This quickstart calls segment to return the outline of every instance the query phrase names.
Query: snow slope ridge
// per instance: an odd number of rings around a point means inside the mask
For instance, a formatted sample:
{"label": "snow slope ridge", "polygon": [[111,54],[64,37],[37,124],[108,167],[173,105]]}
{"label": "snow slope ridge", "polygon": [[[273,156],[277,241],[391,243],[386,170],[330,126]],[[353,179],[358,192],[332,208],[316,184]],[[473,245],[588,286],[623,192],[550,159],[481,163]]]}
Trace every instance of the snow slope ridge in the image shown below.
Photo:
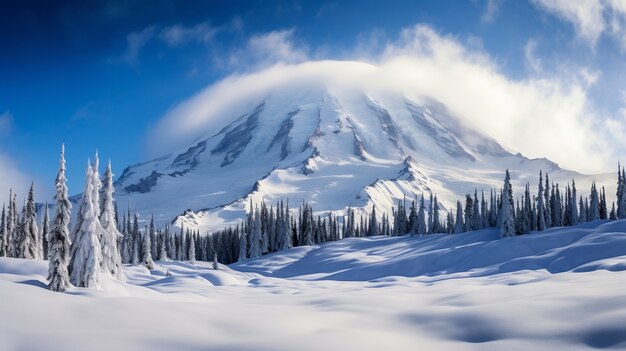
{"label": "snow slope ridge", "polygon": [[459,235],[439,234],[420,237],[391,237],[351,238],[314,247],[295,248],[283,254],[278,253],[232,265],[234,269],[262,274],[271,277],[305,279],[352,281],[373,281],[388,278],[392,276],[417,277],[425,281],[454,278],[492,276],[503,273],[511,273],[529,270],[544,270],[550,273],[559,273],[571,271],[590,271],[598,269],[613,271],[626,270],[626,221],[610,222],[595,221],[589,224],[568,228],[556,228],[508,239],[500,239],[499,229],[487,229]]}
{"label": "snow slope ridge", "polygon": [[243,350],[404,350],[422,347],[432,350],[616,350],[626,348],[626,297],[623,292],[626,281],[626,221],[598,221],[571,228],[554,228],[548,231],[499,240],[493,229],[454,235],[435,235],[421,238],[397,237],[356,238],[310,247],[297,247],[214,271],[209,263],[159,262],[151,272],[141,266],[125,266],[126,283],[105,277],[102,290],[71,288],[65,293],[50,292],[45,285],[47,262],[5,258],[0,258],[0,350],[20,350]]}

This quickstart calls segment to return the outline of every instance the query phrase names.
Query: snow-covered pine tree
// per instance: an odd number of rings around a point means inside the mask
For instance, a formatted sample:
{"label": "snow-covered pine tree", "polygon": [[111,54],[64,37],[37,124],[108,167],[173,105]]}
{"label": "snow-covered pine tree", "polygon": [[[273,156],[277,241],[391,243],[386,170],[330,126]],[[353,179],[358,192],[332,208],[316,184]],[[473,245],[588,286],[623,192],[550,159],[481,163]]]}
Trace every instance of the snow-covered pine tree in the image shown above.
{"label": "snow-covered pine tree", "polygon": [[424,195],[422,194],[419,204],[418,208],[417,217],[415,221],[415,227],[413,231],[412,235],[423,235],[427,233],[426,215],[425,210],[425,204]]}
{"label": "snow-covered pine tree", "polygon": [[134,241],[133,241],[131,220],[130,203],[127,209],[127,213],[125,216],[123,228],[124,228],[123,235],[122,259],[124,263],[132,263],[133,253],[133,247]]}
{"label": "snow-covered pine tree", "polygon": [[612,220],[616,220],[617,218],[615,204],[615,202],[613,202],[611,211],[609,215],[609,219]]}
{"label": "snow-covered pine tree", "polygon": [[282,231],[284,236],[282,240],[282,245],[283,243],[282,249],[288,249],[293,247],[293,243],[290,226],[290,215],[289,202],[287,201],[284,213],[283,220],[283,224],[282,222],[283,227]]}
{"label": "snow-covered pine tree", "polygon": [[[117,245],[118,241],[122,238],[122,234],[119,232],[115,216],[114,197],[114,193],[113,176],[111,168],[111,163],[109,160],[105,173],[105,178],[102,190],[102,200],[100,210],[100,223],[103,229],[100,237],[100,241],[102,253],[102,258],[101,267],[104,272],[121,281],[125,281],[120,253]],[[99,175],[94,171],[92,175],[94,187],[100,182]]]}
{"label": "snow-covered pine tree", "polygon": [[48,260],[49,256],[48,238],[49,230],[49,222],[48,207],[48,203],[46,202],[44,206],[44,217],[42,221],[41,229],[40,233],[40,237],[43,243],[43,257]]}
{"label": "snow-covered pine tree", "polygon": [[267,235],[269,240],[268,249],[269,252],[273,252],[277,251],[277,246],[276,223],[276,219],[273,204],[270,208],[268,218],[267,231]]}
{"label": "snow-covered pine tree", "polygon": [[150,237],[151,243],[151,254],[153,258],[154,259],[158,257],[158,250],[157,252],[158,244],[157,231],[153,227],[153,230],[150,230],[150,234],[151,238]]}
{"label": "snow-covered pine tree", "polygon": [[7,235],[6,214],[5,206],[4,202],[2,206],[2,211],[0,215],[0,257],[5,257],[6,255],[7,247],[6,243]]}
{"label": "snow-covered pine tree", "polygon": [[[247,256],[247,237],[245,231],[242,231],[239,236],[239,256],[238,261],[241,262],[246,260]],[[239,224],[237,227],[237,232],[239,232]]]}
{"label": "snow-covered pine tree", "polygon": [[592,185],[590,196],[589,207],[589,219],[590,221],[594,221],[600,219],[599,208],[599,198],[597,189],[594,181]]}
{"label": "snow-covered pine tree", "polygon": [[481,229],[481,225],[480,210],[479,206],[480,206],[477,195],[477,189],[475,189],[473,203],[473,212],[472,216],[473,222],[472,226],[473,230],[477,230]]}
{"label": "snow-covered pine tree", "polygon": [[531,229],[532,225],[531,220],[531,204],[529,184],[528,182],[525,187],[525,192],[524,194],[521,223],[522,224],[521,233],[529,233]]}
{"label": "snow-covered pine tree", "polygon": [[481,212],[480,229],[483,229],[489,227],[488,217],[488,213],[489,209],[486,202],[484,194],[484,190],[482,190],[481,193]]}
{"label": "snow-covered pine tree", "polygon": [[433,229],[434,226],[433,223],[434,216],[433,218],[433,195],[431,191],[430,193],[428,209],[428,218],[427,229],[427,233],[433,233],[432,229]]}
{"label": "snow-covered pine tree", "polygon": [[438,201],[436,193],[434,196],[433,205],[433,227],[431,232],[433,233],[437,233],[441,232],[441,230],[440,226],[441,226],[439,210],[439,206]]}
{"label": "snow-covered pine tree", "polygon": [[545,210],[544,208],[545,214],[544,212],[545,218],[545,227],[546,229],[552,227],[552,219],[551,200],[550,191],[549,176],[547,172],[546,174],[544,192],[544,204]]}
{"label": "snow-covered pine tree", "polygon": [[139,264],[140,260],[140,254],[141,238],[139,228],[138,217],[138,213],[135,211],[134,215],[132,231],[132,237],[133,239],[131,257],[131,264],[135,265]]}
{"label": "snow-covered pine tree", "polygon": [[466,194],[466,199],[464,213],[464,225],[465,223],[464,231],[471,231],[474,229],[473,226],[474,222],[473,217],[473,200],[470,194]]}
{"label": "snow-covered pine tree", "polygon": [[21,239],[19,253],[20,251],[20,258],[29,259],[34,259],[36,260],[43,259],[42,247],[38,244],[39,236],[39,230],[37,225],[34,195],[34,184],[31,184],[23,216]]}
{"label": "snow-covered pine tree", "polygon": [[372,205],[372,211],[370,219],[369,228],[369,236],[375,236],[379,235],[379,230],[376,212],[376,209],[374,205]]}
{"label": "snow-covered pine tree", "polygon": [[587,214],[585,211],[585,203],[583,202],[583,198],[581,195],[580,200],[578,203],[578,208],[580,215],[578,218],[579,223],[583,223],[587,222]]}
{"label": "snow-covered pine tree", "polygon": [[544,198],[543,179],[541,169],[540,174],[538,186],[537,207],[537,230],[542,231],[546,228]]}
{"label": "snow-covered pine tree", "polygon": [[[269,247],[268,224],[268,219],[266,205],[265,207],[264,202],[262,207],[266,209],[260,213],[265,213],[265,215],[261,214],[261,219],[260,217],[261,225],[261,242],[260,246],[261,254],[265,254],[269,253]],[[264,220],[267,223],[263,224]]]}
{"label": "snow-covered pine tree", "polygon": [[261,256],[261,250],[260,246],[261,242],[261,234],[260,215],[258,207],[254,211],[252,224],[252,228],[250,232],[249,253],[249,258],[257,258]]}
{"label": "snow-covered pine tree", "polygon": [[454,214],[453,216],[452,211],[448,211],[446,217],[446,229],[447,229],[446,233],[450,234],[454,233],[455,225],[454,218]]}
{"label": "snow-covered pine tree", "polygon": [[574,179],[572,179],[572,184],[570,202],[570,213],[571,221],[572,225],[576,225],[579,221],[579,215],[577,207],[577,197],[575,183]]}
{"label": "snow-covered pine tree", "polygon": [[617,212],[617,217],[618,219],[622,219],[626,218],[626,170],[622,167],[621,180],[622,184],[621,189],[621,195],[619,198],[620,203],[618,203]]}
{"label": "snow-covered pine tree", "polygon": [[602,186],[602,190],[600,196],[600,210],[599,208],[600,214],[600,219],[607,219],[608,217],[607,206],[605,190],[604,186]]}
{"label": "snow-covered pine tree", "polygon": [[513,197],[512,187],[510,181],[510,176],[508,168],[505,174],[502,196],[501,204],[500,227],[500,233],[501,237],[511,237],[516,235],[515,224],[514,210]]}
{"label": "snow-covered pine tree", "polygon": [[[409,213],[408,219],[409,235],[413,236],[417,235],[417,229],[418,225],[417,220],[418,215],[417,212],[417,198],[415,198],[411,203],[411,207]],[[422,197],[423,199],[423,195],[422,193]]]}
{"label": "snow-covered pine tree", "polygon": [[616,192],[617,202],[616,216],[619,220],[626,217],[626,208],[624,205],[624,179],[622,175],[622,169],[618,161],[618,168],[617,175],[618,179],[617,184],[617,190]]}
{"label": "snow-covered pine tree", "polygon": [[58,172],[55,183],[56,192],[55,197],[56,204],[55,209],[55,215],[50,232],[45,238],[48,243],[49,268],[48,273],[49,289],[53,291],[65,291],[70,285],[70,281],[68,269],[70,258],[70,246],[69,235],[70,231],[71,205],[68,195],[68,190],[66,185],[65,170],[64,145],[62,145]]}
{"label": "snow-covered pine tree", "polygon": [[164,233],[161,234],[159,238],[160,240],[160,246],[159,251],[158,260],[163,261],[168,261],[167,247],[168,245],[169,229],[166,225]]}
{"label": "snow-covered pine tree", "polygon": [[213,257],[213,262],[212,267],[214,270],[218,270],[219,268],[217,256],[217,254],[214,254]]}
{"label": "snow-covered pine tree", "polygon": [[141,262],[146,268],[150,270],[154,269],[154,264],[151,253],[151,235],[146,227],[141,237]]}
{"label": "snow-covered pine tree", "polygon": [[464,231],[463,214],[462,205],[460,201],[457,201],[456,215],[455,224],[455,228],[454,233],[461,233]]}
{"label": "snow-covered pine tree", "polygon": [[187,256],[189,261],[192,265],[196,263],[196,254],[195,241],[195,237],[192,233],[189,237],[189,243],[188,254]]}
{"label": "snow-covered pine tree", "polygon": [[19,254],[19,217],[17,211],[17,196],[11,188],[9,198],[9,206],[7,218],[7,257],[17,258]]}
{"label": "snow-covered pine tree", "polygon": [[98,219],[98,214],[94,208],[93,193],[92,168],[88,161],[86,176],[85,189],[83,193],[77,217],[77,223],[74,232],[74,240],[71,246],[71,256],[69,269],[70,275],[70,282],[77,287],[100,288],[100,282],[101,270],[100,263],[102,260],[102,253],[99,240],[100,235],[103,230]]}

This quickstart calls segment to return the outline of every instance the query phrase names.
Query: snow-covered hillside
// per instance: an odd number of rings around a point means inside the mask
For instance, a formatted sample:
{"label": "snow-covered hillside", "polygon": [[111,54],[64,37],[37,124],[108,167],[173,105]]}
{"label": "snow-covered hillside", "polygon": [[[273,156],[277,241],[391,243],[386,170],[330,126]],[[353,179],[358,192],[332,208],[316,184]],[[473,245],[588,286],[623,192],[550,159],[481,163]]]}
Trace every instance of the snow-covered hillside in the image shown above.
{"label": "snow-covered hillside", "polygon": [[341,349],[346,350],[397,350],[418,349],[441,350],[562,350],[626,349],[626,220],[612,222],[598,221],[575,227],[550,229],[544,232],[504,239],[493,229],[454,235],[437,234],[424,237],[387,237],[353,238],[311,247],[298,247],[213,271],[206,263],[159,262],[152,272],[138,266],[126,266],[127,283],[105,279],[102,290],[72,288],[66,293],[49,292],[45,287],[46,262],[0,258],[0,349],[5,350],[295,350]]}
{"label": "snow-covered hillside", "polygon": [[[121,211],[129,204],[141,214],[154,214],[159,224],[165,224],[188,209],[194,211],[178,218],[177,225],[184,221],[188,228],[218,229],[243,219],[249,196],[256,202],[289,199],[294,203],[308,200],[316,211],[344,211],[349,206],[368,210],[374,202],[380,214],[390,212],[392,204],[405,195],[410,198],[422,192],[435,192],[444,211],[469,192],[501,187],[504,169],[511,169],[515,190],[520,190],[526,182],[537,183],[539,171],[548,172],[552,180],[562,184],[576,177],[579,192],[585,193],[594,178],[606,186],[609,196],[614,193],[614,175],[586,176],[560,169],[555,163],[545,159],[532,160],[506,150],[495,140],[472,127],[459,115],[453,114],[440,102],[404,91],[385,89],[368,89],[321,79],[303,84],[296,76],[277,86],[272,85],[253,94],[236,94],[228,109],[216,111],[186,105],[200,104],[211,106],[215,97],[199,95],[176,109],[201,118],[215,119],[205,130],[197,130],[198,138],[180,151],[126,168],[117,181],[118,201]],[[316,64],[326,70],[372,70],[370,66],[353,62],[326,62]]]}

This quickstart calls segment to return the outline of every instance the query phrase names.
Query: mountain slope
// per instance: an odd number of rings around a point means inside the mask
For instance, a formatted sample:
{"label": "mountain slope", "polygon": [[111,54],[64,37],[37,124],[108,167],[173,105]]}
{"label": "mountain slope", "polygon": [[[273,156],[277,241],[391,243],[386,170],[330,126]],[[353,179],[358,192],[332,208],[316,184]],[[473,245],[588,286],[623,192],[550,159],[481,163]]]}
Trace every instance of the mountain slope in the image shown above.
{"label": "mountain slope", "polygon": [[[580,189],[587,189],[592,178],[560,169],[556,164],[544,159],[531,160],[506,150],[494,139],[472,128],[459,116],[453,115],[443,104],[426,97],[416,97],[403,91],[375,90],[323,82],[302,86],[301,82],[293,81],[252,96],[240,96],[234,108],[222,113],[220,129],[204,133],[186,148],[172,154],[126,168],[116,183],[119,203],[123,209],[128,203],[142,214],[154,213],[159,223],[164,224],[188,209],[193,210],[177,218],[176,224],[206,230],[217,229],[242,219],[250,196],[254,202],[288,199],[295,205],[304,200],[311,202],[315,210],[344,212],[349,205],[366,213],[375,202],[380,214],[391,211],[392,204],[405,196],[411,198],[417,194],[435,192],[444,210],[449,209],[468,192],[500,188],[505,168],[512,169],[516,191],[526,182],[536,183],[540,169],[549,173],[553,181],[564,182],[576,177]],[[605,174],[598,181],[609,180]]]}

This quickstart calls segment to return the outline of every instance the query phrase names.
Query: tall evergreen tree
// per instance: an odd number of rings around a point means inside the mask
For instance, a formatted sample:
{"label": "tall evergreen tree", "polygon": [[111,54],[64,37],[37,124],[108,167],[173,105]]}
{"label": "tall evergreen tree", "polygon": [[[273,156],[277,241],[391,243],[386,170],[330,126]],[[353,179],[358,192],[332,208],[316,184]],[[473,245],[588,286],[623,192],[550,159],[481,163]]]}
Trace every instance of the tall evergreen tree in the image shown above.
{"label": "tall evergreen tree", "polygon": [[99,288],[101,271],[100,263],[102,260],[102,253],[99,240],[100,234],[103,230],[98,219],[98,214],[94,208],[93,193],[92,169],[90,164],[88,164],[86,174],[86,182],[79,209],[76,228],[74,231],[74,240],[71,246],[70,275],[70,282],[77,287]]}
{"label": "tall evergreen tree", "polygon": [[462,205],[460,201],[457,201],[455,228],[454,233],[460,233],[464,232],[463,214]]}
{"label": "tall evergreen tree", "polygon": [[548,228],[552,227],[552,210],[551,206],[552,206],[551,202],[550,189],[549,176],[547,172],[546,174],[546,178],[545,182],[544,195],[545,217],[545,227]]}
{"label": "tall evergreen tree", "polygon": [[508,237],[515,236],[516,233],[515,226],[514,208],[512,187],[510,183],[510,176],[508,168],[506,171],[504,183],[503,188],[501,204],[500,227],[500,231],[501,237]]}
{"label": "tall evergreen tree", "polygon": [[[151,234],[148,230],[144,230],[143,236],[141,234],[142,239],[141,250],[141,262],[146,268],[150,270],[154,269],[154,263],[151,252]],[[152,225],[150,230],[154,230],[154,226]]]}
{"label": "tall evergreen tree", "polygon": [[68,267],[70,260],[70,243],[69,236],[70,230],[71,204],[69,200],[65,174],[64,146],[62,145],[58,172],[55,183],[56,192],[55,197],[56,204],[55,209],[55,215],[50,232],[46,238],[48,242],[49,257],[48,282],[49,290],[63,292],[70,286],[70,281]]}
{"label": "tall evergreen tree", "polygon": [[589,208],[590,213],[589,214],[589,220],[592,221],[600,219],[599,208],[599,199],[598,192],[595,183],[593,181],[590,195]]}
{"label": "tall evergreen tree", "polygon": [[[246,260],[247,254],[247,238],[245,232],[242,231],[239,236],[239,256],[238,261],[241,262]],[[237,226],[237,232],[239,232],[239,226]]]}
{"label": "tall evergreen tree", "polygon": [[7,247],[6,243],[7,235],[6,214],[5,206],[4,202],[2,206],[2,211],[0,217],[0,257],[5,257],[6,255]]}
{"label": "tall evergreen tree", "polygon": [[473,225],[474,224],[473,215],[474,211],[473,210],[473,200],[470,194],[466,194],[466,198],[464,214],[464,220],[465,224],[464,231],[470,231],[474,230]]}
{"label": "tall evergreen tree", "polygon": [[249,248],[249,258],[257,258],[261,256],[261,250],[260,246],[261,242],[261,231],[260,214],[257,206],[254,212],[252,224],[252,228],[250,237]]}
{"label": "tall evergreen tree", "polygon": [[41,240],[43,243],[43,257],[46,259],[50,258],[49,257],[48,239],[49,231],[49,220],[48,207],[48,203],[46,202],[44,206],[44,217],[42,221],[40,236]]}
{"label": "tall evergreen tree", "polygon": [[168,261],[168,256],[167,251],[169,232],[169,228],[166,226],[164,233],[161,234],[159,238],[160,241],[159,250],[158,260],[163,261]]}
{"label": "tall evergreen tree", "polygon": [[196,254],[195,241],[195,237],[193,234],[189,236],[189,243],[188,258],[191,264],[195,264],[196,260]]}
{"label": "tall evergreen tree", "polygon": [[437,195],[434,195],[433,206],[433,227],[431,232],[434,233],[438,233],[441,231],[440,228],[441,223],[440,220],[439,207],[438,202]]}
{"label": "tall evergreen tree", "polygon": [[427,232],[426,214],[425,211],[425,200],[423,194],[422,195],[419,204],[416,222],[415,226],[416,226],[415,234],[422,235],[426,234]]}
{"label": "tall evergreen tree", "polygon": [[577,206],[577,195],[576,191],[575,182],[573,178],[572,180],[572,184],[570,200],[570,213],[572,226],[578,223],[579,221],[579,216]]}
{"label": "tall evergreen tree", "polygon": [[600,214],[600,219],[606,219],[608,218],[607,205],[605,190],[604,186],[602,186],[602,191],[600,195],[600,210],[599,208]]}
{"label": "tall evergreen tree", "polygon": [[35,260],[43,259],[42,247],[38,244],[39,236],[39,231],[36,219],[36,214],[34,196],[34,185],[31,184],[23,216],[23,221],[20,245],[20,258],[31,259],[37,259]]}
{"label": "tall evergreen tree", "polygon": [[370,219],[369,230],[369,236],[375,236],[379,235],[379,230],[376,212],[376,209],[374,205],[372,205],[372,211]]}
{"label": "tall evergreen tree", "polygon": [[[114,199],[114,193],[113,176],[111,168],[111,163],[109,162],[106,169],[104,185],[102,189],[102,200],[100,208],[100,216],[99,220],[103,230],[100,236],[100,241],[102,252],[102,258],[101,267],[104,272],[121,281],[125,281],[120,253],[117,245],[123,234],[119,232],[115,216]],[[99,175],[94,171],[92,175],[93,178],[94,188],[99,181]]]}
{"label": "tall evergreen tree", "polygon": [[538,187],[537,206],[536,204],[537,212],[537,230],[542,231],[546,228],[545,212],[544,199],[544,194],[543,183],[542,172],[540,171]]}
{"label": "tall evergreen tree", "polygon": [[428,218],[427,229],[427,233],[433,233],[433,229],[434,225],[433,226],[434,221],[433,210],[433,195],[431,191],[430,194],[428,208]]}
{"label": "tall evergreen tree", "polygon": [[138,214],[135,210],[133,221],[132,234],[133,242],[131,256],[131,264],[135,265],[139,264],[140,260],[140,254],[141,238],[139,229]]}

